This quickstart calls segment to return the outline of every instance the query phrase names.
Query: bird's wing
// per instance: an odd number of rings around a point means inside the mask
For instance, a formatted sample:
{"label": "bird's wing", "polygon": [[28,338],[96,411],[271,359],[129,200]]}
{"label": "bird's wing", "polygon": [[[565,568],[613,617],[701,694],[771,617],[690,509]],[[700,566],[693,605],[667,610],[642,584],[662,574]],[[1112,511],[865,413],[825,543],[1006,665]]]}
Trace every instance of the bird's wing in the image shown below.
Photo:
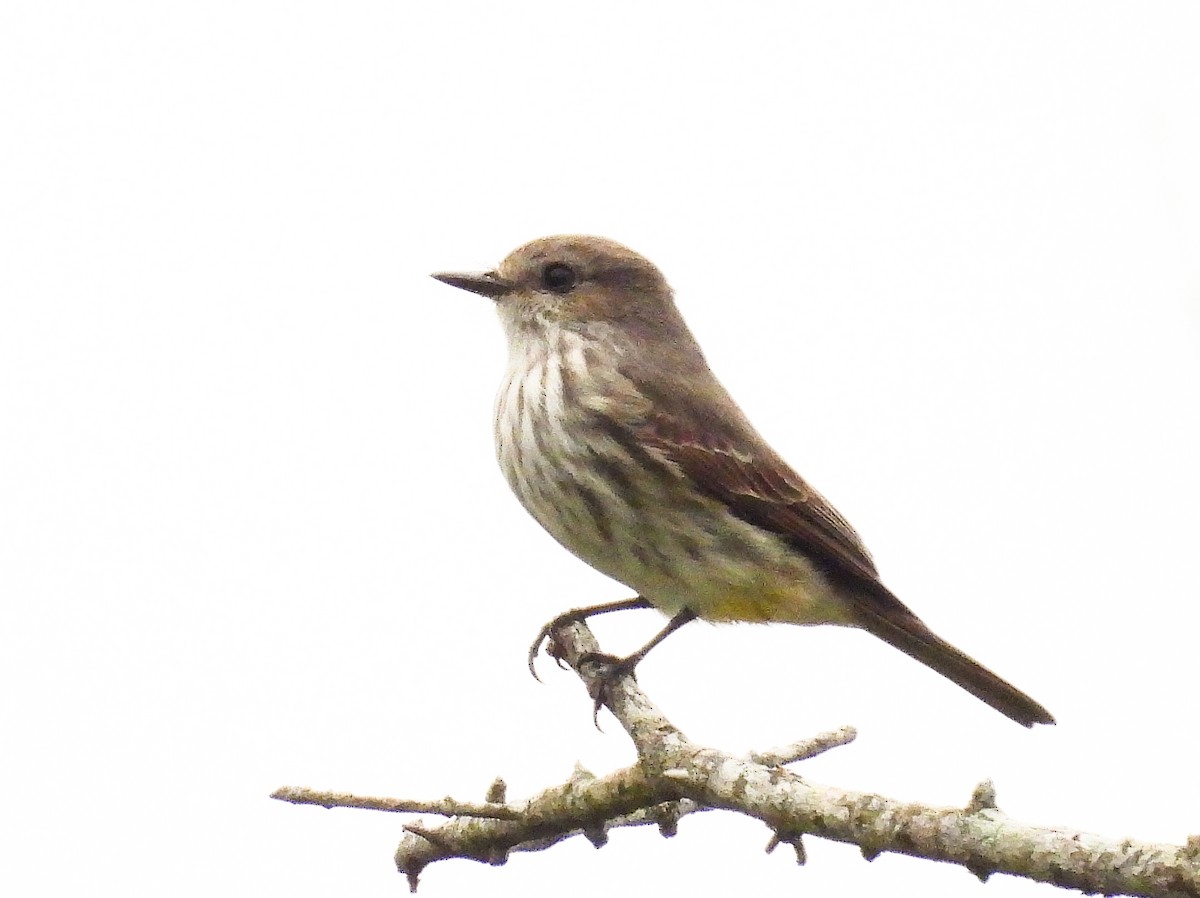
{"label": "bird's wing", "polygon": [[637,385],[641,401],[627,405],[629,413],[612,424],[624,432],[626,448],[658,456],[740,519],[782,538],[817,565],[833,583],[839,584],[858,625],[932,668],[996,709],[1025,726],[1055,721],[1043,706],[937,636],[882,584],[869,554],[848,522],[771,449],[706,369],[693,369],[691,382],[678,377],[667,383],[649,378]]}
{"label": "bird's wing", "polygon": [[713,403],[713,387],[726,399],[724,389],[711,379],[702,395],[693,384],[675,383],[668,396],[653,396],[654,389],[639,383],[639,390],[649,401],[636,417],[622,422],[631,430],[636,442],[659,453],[704,492],[726,505],[734,516],[778,536],[809,557],[835,579],[875,588],[880,585],[875,565],[860,538],[841,514],[777,455],[732,402]]}

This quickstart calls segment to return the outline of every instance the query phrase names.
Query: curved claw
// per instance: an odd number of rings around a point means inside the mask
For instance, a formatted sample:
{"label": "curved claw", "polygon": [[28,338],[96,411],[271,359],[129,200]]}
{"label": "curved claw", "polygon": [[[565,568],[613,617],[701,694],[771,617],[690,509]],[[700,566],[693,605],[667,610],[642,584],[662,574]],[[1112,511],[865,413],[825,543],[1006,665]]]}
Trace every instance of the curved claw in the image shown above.
{"label": "curved claw", "polygon": [[611,699],[611,691],[618,679],[628,675],[636,680],[635,667],[639,658],[631,656],[623,658],[600,652],[589,652],[581,656],[579,660],[580,666],[589,663],[595,664],[601,667],[589,687],[589,694],[593,701],[593,722],[595,727],[602,732],[598,719],[599,710]]}
{"label": "curved claw", "polygon": [[[586,616],[581,616],[576,612],[567,612],[554,618],[542,626],[530,647],[527,657],[527,666],[532,676],[538,681],[542,682],[536,670],[536,658],[544,643],[549,640],[554,629],[564,624],[586,619]],[[556,661],[560,669],[564,667],[562,660],[556,657]]]}
{"label": "curved claw", "polygon": [[[565,624],[585,621],[594,616],[622,610],[643,609],[651,607],[650,602],[640,596],[628,599],[572,609],[555,617],[541,627],[528,652],[527,665],[532,676],[540,682],[540,676],[537,674],[535,660],[544,642],[550,640],[554,630]],[[554,652],[552,642],[550,654],[554,657],[560,669],[565,669],[567,665]]]}
{"label": "curved claw", "polygon": [[541,649],[542,645],[549,636],[550,629],[550,625],[548,624],[542,627],[529,649],[527,659],[527,665],[530,673],[538,682],[542,682],[536,670],[535,662],[537,656]]}

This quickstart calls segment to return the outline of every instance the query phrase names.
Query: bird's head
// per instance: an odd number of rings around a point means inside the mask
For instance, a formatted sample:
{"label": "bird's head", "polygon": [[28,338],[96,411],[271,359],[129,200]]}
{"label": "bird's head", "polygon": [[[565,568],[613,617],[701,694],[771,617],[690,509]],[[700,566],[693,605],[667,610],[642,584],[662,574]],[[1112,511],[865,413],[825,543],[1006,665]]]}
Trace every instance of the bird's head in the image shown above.
{"label": "bird's head", "polygon": [[523,245],[508,255],[496,270],[478,273],[439,273],[432,276],[441,282],[494,299],[509,333],[553,327],[584,330],[593,325],[611,325],[640,331],[671,328],[680,323],[674,307],[672,292],[661,272],[648,260],[619,243],[600,237],[568,235],[541,238]]}

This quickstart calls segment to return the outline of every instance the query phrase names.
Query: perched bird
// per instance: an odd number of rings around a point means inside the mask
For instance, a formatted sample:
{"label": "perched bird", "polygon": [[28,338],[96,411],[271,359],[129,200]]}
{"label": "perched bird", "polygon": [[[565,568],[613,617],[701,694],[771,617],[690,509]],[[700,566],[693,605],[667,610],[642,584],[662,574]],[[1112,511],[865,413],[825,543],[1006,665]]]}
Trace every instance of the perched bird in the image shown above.
{"label": "perched bird", "polygon": [[557,236],[535,240],[513,251],[496,270],[482,273],[432,275],[441,282],[493,299],[508,339],[508,366],[495,408],[496,453],[504,475],[522,505],[558,542],[596,569],[638,592],[637,598],[569,611],[563,619],[579,619],[607,611],[652,606],[672,617],[668,626],[642,649],[614,664],[614,674],[628,672],[664,636],[693,619],[861,627],[935,670],[1022,726],[1055,722],[1043,706],[937,636],[883,584],[868,551],[846,520],[770,448],[717,380],[676,307],[671,288],[653,263],[615,241],[590,236]]}

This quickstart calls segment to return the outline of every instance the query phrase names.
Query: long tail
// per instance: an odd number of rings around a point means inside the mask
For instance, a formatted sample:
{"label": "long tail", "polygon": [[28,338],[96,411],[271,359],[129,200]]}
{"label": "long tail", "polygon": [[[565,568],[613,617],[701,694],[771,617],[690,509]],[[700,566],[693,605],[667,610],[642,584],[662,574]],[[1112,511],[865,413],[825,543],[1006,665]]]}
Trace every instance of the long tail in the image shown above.
{"label": "long tail", "polygon": [[874,608],[858,606],[858,622],[861,627],[941,674],[1007,717],[1027,727],[1037,724],[1054,724],[1055,720],[1046,708],[939,637],[897,600],[898,609],[889,608],[882,613]]}

